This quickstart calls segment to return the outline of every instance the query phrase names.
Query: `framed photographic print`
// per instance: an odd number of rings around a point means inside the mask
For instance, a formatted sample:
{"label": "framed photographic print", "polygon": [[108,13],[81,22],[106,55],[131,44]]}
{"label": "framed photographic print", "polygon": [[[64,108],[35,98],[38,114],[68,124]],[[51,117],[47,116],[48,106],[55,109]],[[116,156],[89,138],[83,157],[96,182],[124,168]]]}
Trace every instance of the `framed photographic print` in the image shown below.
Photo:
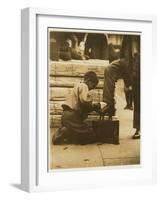
{"label": "framed photographic print", "polygon": [[[63,189],[106,187],[109,185],[154,183],[156,178],[155,161],[155,135],[153,127],[152,106],[152,95],[148,95],[152,88],[152,65],[155,69],[155,16],[141,16],[117,14],[64,11],[48,9],[27,8],[22,10],[21,26],[22,62],[21,81],[22,85],[21,90],[22,95],[21,104],[21,129],[22,137],[21,144],[22,148],[21,185],[23,190],[30,191],[51,191]],[[153,138],[150,136],[153,131]]]}

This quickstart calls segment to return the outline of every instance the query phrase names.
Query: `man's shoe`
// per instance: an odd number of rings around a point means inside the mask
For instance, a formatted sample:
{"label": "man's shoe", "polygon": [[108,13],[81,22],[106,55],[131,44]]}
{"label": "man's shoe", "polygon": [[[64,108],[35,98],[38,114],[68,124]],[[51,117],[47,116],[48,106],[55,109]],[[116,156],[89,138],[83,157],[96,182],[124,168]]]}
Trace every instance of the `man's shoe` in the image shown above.
{"label": "man's shoe", "polygon": [[128,109],[128,105],[127,104],[124,108],[125,110]]}
{"label": "man's shoe", "polygon": [[68,131],[66,127],[62,127],[58,129],[57,129],[56,133],[53,135],[52,142],[53,146],[55,144],[62,144],[67,142],[67,133]]}
{"label": "man's shoe", "polygon": [[133,110],[133,106],[129,106],[128,110],[129,108],[129,110]]}
{"label": "man's shoe", "polygon": [[138,131],[136,131],[134,135],[133,134],[132,139],[140,139],[140,132]]}
{"label": "man's shoe", "polygon": [[129,110],[133,110],[133,106],[131,105],[127,105],[123,108],[126,110],[128,109]]}
{"label": "man's shoe", "polygon": [[112,117],[113,116],[115,116],[116,109],[115,109],[114,105],[108,105],[108,104],[102,108],[101,111],[101,115],[104,116],[109,116],[110,120]]}

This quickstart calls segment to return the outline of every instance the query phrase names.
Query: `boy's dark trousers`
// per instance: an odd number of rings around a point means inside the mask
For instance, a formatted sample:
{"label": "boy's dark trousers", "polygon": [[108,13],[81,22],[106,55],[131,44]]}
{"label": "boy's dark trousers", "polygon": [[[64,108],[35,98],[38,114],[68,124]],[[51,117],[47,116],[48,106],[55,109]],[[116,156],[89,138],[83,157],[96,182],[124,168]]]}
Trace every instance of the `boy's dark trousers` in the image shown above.
{"label": "boy's dark trousers", "polygon": [[86,123],[85,120],[86,119],[88,115],[86,115],[82,116],[80,112],[79,114],[79,111],[75,111],[71,109],[72,110],[67,110],[63,111],[62,118],[62,126],[67,128],[68,132],[67,138],[69,139],[69,142],[74,143],[78,143],[83,144],[90,143],[94,142],[95,138],[95,134],[94,134],[92,126],[89,125],[91,124]]}
{"label": "boy's dark trousers", "polygon": [[[67,111],[63,111],[62,120],[62,127],[66,127],[67,130],[63,136],[61,132],[59,132],[59,133],[62,139],[62,143],[66,138],[68,143],[81,144],[87,144],[96,142],[107,143],[115,144],[119,144],[119,120],[96,120],[89,124],[90,123],[85,123],[84,119],[82,119],[80,114],[78,112],[71,110],[65,110]],[[59,130],[61,131],[61,127]]]}

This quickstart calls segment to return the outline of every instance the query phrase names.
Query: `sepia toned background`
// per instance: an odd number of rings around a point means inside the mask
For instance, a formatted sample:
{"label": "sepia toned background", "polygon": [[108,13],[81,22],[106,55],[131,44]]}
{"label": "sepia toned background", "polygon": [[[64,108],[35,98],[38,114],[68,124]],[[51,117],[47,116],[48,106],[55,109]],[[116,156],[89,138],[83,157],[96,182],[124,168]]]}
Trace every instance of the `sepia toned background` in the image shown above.
{"label": "sepia toned background", "polygon": [[[98,102],[102,101],[104,77],[104,71],[110,62],[119,58],[123,35],[118,33],[90,33],[94,39],[95,44],[94,53],[91,53],[89,59],[81,58],[74,59],[67,56],[60,57],[59,49],[56,43],[56,39],[59,43],[63,43],[73,31],[69,30],[60,32],[51,28],[52,29],[48,29],[49,34],[49,51],[48,55],[49,59],[48,65],[49,75],[49,111],[48,109],[49,119],[49,169],[58,169],[77,168],[88,167],[111,166],[119,166],[140,164],[140,140],[133,140],[132,137],[135,131],[133,128],[133,110],[124,110],[126,103],[124,89],[124,84],[122,79],[117,81],[115,95],[117,112],[115,113],[120,121],[120,145],[106,144],[100,144],[100,143],[85,145],[76,145],[72,144],[56,145],[52,145],[52,137],[57,129],[61,126],[61,115],[63,110],[61,106],[65,101],[66,96],[70,93],[75,83],[80,82],[87,71],[95,71],[99,79],[99,83],[96,89],[91,91],[94,101]],[[99,115],[95,113],[90,113],[87,120],[89,122],[93,120],[99,120]],[[88,32],[80,33],[80,35],[85,34]]]}

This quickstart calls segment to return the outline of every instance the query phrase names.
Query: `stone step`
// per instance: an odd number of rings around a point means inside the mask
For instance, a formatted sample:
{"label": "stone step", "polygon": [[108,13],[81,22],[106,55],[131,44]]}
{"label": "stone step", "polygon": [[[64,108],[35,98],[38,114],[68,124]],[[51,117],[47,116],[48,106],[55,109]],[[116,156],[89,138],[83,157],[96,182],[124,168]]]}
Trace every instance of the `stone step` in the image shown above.
{"label": "stone step", "polygon": [[[83,81],[83,77],[55,77],[57,76],[53,77],[53,76],[51,77],[50,75],[49,80],[49,86],[52,87],[61,87],[65,88],[63,87],[67,88],[65,87],[69,88],[73,88],[75,84],[79,83]],[[103,89],[104,79],[102,78],[103,79],[99,79],[99,82],[96,88],[99,89]]]}
{"label": "stone step", "polygon": [[[66,97],[71,94],[72,90],[72,88],[55,87],[50,87],[49,90],[49,100],[54,101],[65,101]],[[89,92],[92,97],[93,101],[99,102],[100,100],[101,102],[103,90],[101,89],[93,89],[95,90],[90,90]]]}
{"label": "stone step", "polygon": [[66,76],[79,77],[83,77],[85,73],[89,71],[93,71],[96,72],[97,76],[100,77],[104,77],[104,72],[105,68],[109,65],[109,61],[107,60],[88,60],[84,61],[52,61],[50,62],[49,75],[52,76]]}

